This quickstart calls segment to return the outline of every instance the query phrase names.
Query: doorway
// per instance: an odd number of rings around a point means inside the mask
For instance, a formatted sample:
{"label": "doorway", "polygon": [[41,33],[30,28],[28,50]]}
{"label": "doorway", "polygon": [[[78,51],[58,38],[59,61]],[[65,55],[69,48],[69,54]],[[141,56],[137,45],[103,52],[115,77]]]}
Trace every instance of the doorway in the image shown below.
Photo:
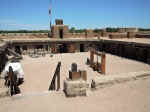
{"label": "doorway", "polygon": [[27,46],[23,46],[22,48],[23,50],[27,50]]}
{"label": "doorway", "polygon": [[60,45],[59,46],[59,52],[62,53],[68,53],[68,48],[66,44],[62,44]]}
{"label": "doorway", "polygon": [[37,44],[36,49],[43,49],[43,45],[38,45]]}
{"label": "doorway", "polygon": [[21,54],[21,51],[20,46],[15,46],[15,52],[19,54]]}
{"label": "doorway", "polygon": [[143,59],[142,57],[143,61],[143,62],[147,62],[148,58],[148,50],[147,49],[143,49]]}
{"label": "doorway", "polygon": [[84,44],[80,44],[80,52],[84,52]]}
{"label": "doorway", "polygon": [[63,39],[63,29],[59,29],[59,38]]}

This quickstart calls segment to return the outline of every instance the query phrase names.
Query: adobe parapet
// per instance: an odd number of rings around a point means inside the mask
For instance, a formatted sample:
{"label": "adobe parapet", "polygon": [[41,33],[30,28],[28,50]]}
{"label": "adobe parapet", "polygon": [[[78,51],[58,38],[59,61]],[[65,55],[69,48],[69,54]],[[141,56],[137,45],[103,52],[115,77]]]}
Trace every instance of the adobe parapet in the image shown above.
{"label": "adobe parapet", "polygon": [[36,43],[36,42],[41,43],[53,43],[57,42],[55,43],[59,42],[57,43],[61,42],[59,43],[63,42],[67,43],[68,42],[99,42],[99,39],[89,38],[88,40],[87,38],[85,39],[83,38],[82,40],[81,38],[77,39],[78,38],[74,39],[73,38],[71,39],[72,38],[67,39],[69,38],[63,39],[48,39],[50,38],[44,39],[40,39],[36,38],[38,39],[7,39],[4,41],[10,44],[13,43],[33,43],[31,42]]}

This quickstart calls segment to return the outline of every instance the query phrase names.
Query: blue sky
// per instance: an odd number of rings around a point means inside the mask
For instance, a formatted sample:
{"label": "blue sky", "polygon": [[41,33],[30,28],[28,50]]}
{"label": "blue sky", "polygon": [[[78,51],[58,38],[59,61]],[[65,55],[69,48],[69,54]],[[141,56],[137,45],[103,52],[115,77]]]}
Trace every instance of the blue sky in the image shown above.
{"label": "blue sky", "polygon": [[[69,27],[74,27],[78,29],[81,28],[95,28],[116,27],[137,27],[150,28],[150,0],[52,0],[52,12],[53,24],[55,24],[55,19],[58,18],[63,19],[65,24],[69,25]],[[49,16],[48,12],[50,0],[0,0],[0,30],[12,30],[21,29],[38,30],[49,29]]]}

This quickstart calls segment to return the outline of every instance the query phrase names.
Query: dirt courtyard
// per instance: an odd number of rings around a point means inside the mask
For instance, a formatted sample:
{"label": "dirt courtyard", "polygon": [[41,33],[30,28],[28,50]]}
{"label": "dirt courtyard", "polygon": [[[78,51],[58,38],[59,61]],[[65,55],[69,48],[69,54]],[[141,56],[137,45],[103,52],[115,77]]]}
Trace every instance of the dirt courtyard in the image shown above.
{"label": "dirt courtyard", "polygon": [[[87,76],[89,82],[90,80],[96,76],[97,76],[101,77],[105,75],[102,75],[94,71],[88,66],[84,63],[86,63],[87,56],[89,59],[90,53],[88,52],[84,53],[78,53],[70,54],[72,53],[62,54],[56,54],[52,57],[51,58],[48,54],[46,57],[34,58],[32,58],[28,56],[24,56],[24,59],[21,61],[22,65],[25,75],[25,81],[23,85],[21,87],[21,91],[24,92],[36,92],[47,91],[53,76],[58,62],[61,61],[61,70],[60,74],[61,78],[61,91],[63,88],[63,80],[65,80],[69,75],[69,70],[71,69],[71,65],[73,62],[77,63],[78,67],[78,69],[87,71]],[[108,54],[106,56],[106,75],[113,75],[131,72],[146,71],[150,70],[150,66],[147,64],[146,64],[139,62],[122,58]],[[97,61],[97,57],[95,55],[95,61]],[[100,61],[100,57],[98,57],[99,62]]]}
{"label": "dirt courtyard", "polygon": [[[62,64],[61,71],[61,89],[63,89],[63,81],[68,75],[68,71],[71,67],[71,62],[76,62],[78,65],[78,69],[82,69],[87,70],[88,76],[88,81],[92,79],[92,78],[96,76],[103,77],[107,77],[95,72],[85,64],[86,60],[90,53],[76,53],[74,54],[56,54],[52,58],[47,55],[46,57],[35,58],[31,58],[25,55],[24,58],[21,62],[25,73],[25,82],[21,87],[22,95],[20,96],[7,97],[0,99],[0,112],[61,112],[118,112],[149,112],[150,108],[150,77],[147,78],[129,82],[118,84],[95,91],[88,91],[88,96],[84,97],[66,98],[62,91],[54,92],[47,92],[49,85],[53,75],[56,68],[57,62],[61,60]],[[108,75],[114,75],[122,73],[142,71],[146,70],[146,71],[150,70],[149,65],[134,61],[121,58],[114,56],[108,54],[106,58],[107,63],[106,70]]]}
{"label": "dirt courtyard", "polygon": [[114,85],[110,87],[107,87],[103,89],[100,89],[91,93],[90,94],[90,95],[86,97],[66,98],[63,93],[52,92],[52,93],[29,94],[24,97],[11,97],[0,99],[0,112],[149,112],[150,108],[150,78],[147,79],[134,81],[133,81],[125,83]]}

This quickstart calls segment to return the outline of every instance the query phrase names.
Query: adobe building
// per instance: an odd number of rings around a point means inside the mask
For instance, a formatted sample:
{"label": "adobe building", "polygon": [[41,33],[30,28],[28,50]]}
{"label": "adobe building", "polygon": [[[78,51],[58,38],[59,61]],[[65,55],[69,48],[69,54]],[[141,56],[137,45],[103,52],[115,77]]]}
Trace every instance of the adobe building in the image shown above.
{"label": "adobe building", "polygon": [[51,38],[60,39],[67,38],[69,35],[68,36],[69,32],[69,27],[67,25],[63,25],[63,20],[59,19],[57,19],[55,20],[56,24],[57,25],[53,25],[51,28]]}
{"label": "adobe building", "polygon": [[[107,33],[105,29],[102,33],[102,35],[94,32],[90,29],[85,31],[87,32],[83,33],[71,33],[70,34],[68,25],[63,25],[63,20],[59,19],[56,20],[56,25],[51,26],[51,33],[50,38],[47,33],[41,34],[10,34],[0,35],[0,39],[2,39],[6,44],[7,42],[8,48],[9,48],[18,53],[23,55],[27,55],[34,52],[34,53],[39,52],[44,52],[48,54],[53,53],[70,53],[81,52],[85,52],[89,51],[90,48],[93,47],[98,50],[121,56],[139,60],[148,63],[150,63],[150,52],[149,47],[150,49],[150,43],[142,42],[137,42],[136,39],[136,32],[114,33]],[[130,38],[134,38],[133,39],[131,43]],[[122,39],[122,41],[121,41],[117,39]],[[129,40],[124,40],[124,39],[128,39]],[[136,29],[131,29],[134,30]],[[125,30],[128,31],[130,30]]]}
{"label": "adobe building", "polygon": [[[56,25],[52,25],[50,34],[51,33],[49,37],[44,34],[36,35],[38,34],[24,34],[20,35],[16,34],[11,34],[1,37],[8,43],[10,48],[16,52],[24,55],[29,54],[32,52],[36,52],[55,53],[69,53],[80,52],[84,52],[88,51],[93,42],[98,40],[88,39],[85,40],[86,37],[91,37],[92,31],[90,30],[88,30],[86,34],[75,34],[69,33],[69,29],[68,25],[64,25],[63,22],[64,21],[60,19],[56,19]],[[76,39],[76,38],[80,38],[81,39]],[[16,36],[17,35],[19,36]]]}
{"label": "adobe building", "polygon": [[78,33],[72,34],[74,33],[69,33],[69,26],[63,24],[63,20],[59,19],[56,19],[56,25],[52,25],[50,34],[51,33],[49,37],[44,34],[36,35],[38,34],[27,34],[15,36],[18,34],[12,35],[14,34],[8,35],[5,37],[7,38],[3,37],[5,40],[5,41],[9,43],[9,47],[20,54],[25,54],[23,55],[30,54],[30,52],[36,52],[55,53],[67,53],[82,52],[86,52],[89,50],[93,43],[97,42],[97,36],[95,40],[94,38],[98,35],[91,30],[86,30],[86,32],[84,33]]}

